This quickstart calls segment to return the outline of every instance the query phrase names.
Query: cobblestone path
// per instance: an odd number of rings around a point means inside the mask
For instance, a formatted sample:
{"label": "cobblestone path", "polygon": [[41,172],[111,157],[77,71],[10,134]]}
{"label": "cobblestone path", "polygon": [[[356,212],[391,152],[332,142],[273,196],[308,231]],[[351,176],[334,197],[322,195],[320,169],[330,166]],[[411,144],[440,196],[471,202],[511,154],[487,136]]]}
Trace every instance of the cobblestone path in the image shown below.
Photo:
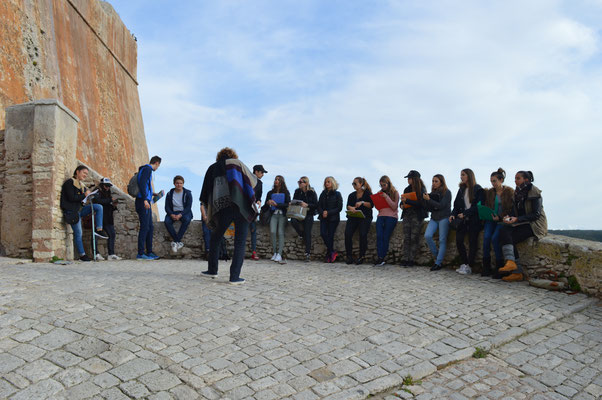
{"label": "cobblestone path", "polygon": [[[218,280],[208,280],[197,276],[207,262],[166,260],[149,262],[125,261],[75,264],[64,266],[50,264],[0,265],[0,399],[64,398],[237,399],[241,398],[360,399],[401,385],[404,376],[423,379],[421,397],[440,398],[436,388],[447,387],[468,398],[474,393],[457,391],[469,389],[494,399],[496,387],[528,379],[536,392],[572,396],[600,395],[600,312],[590,297],[552,292],[473,276],[461,276],[451,271],[430,272],[425,268],[355,266],[293,262],[281,266],[267,261],[245,262],[242,275],[248,282],[240,287],[227,284],[227,270],[222,269]],[[447,365],[470,357],[476,347],[493,348],[490,357]]]}

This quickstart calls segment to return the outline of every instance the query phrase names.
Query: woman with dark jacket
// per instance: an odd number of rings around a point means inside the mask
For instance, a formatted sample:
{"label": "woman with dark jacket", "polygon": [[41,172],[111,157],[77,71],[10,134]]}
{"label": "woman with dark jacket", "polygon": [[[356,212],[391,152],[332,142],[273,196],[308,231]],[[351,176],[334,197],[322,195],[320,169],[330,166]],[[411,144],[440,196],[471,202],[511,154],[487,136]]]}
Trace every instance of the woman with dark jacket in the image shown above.
{"label": "woman with dark jacket", "polygon": [[266,206],[270,207],[271,216],[270,221],[270,228],[272,243],[274,254],[271,260],[285,265],[286,260],[282,258],[283,247],[284,247],[285,230],[287,219],[286,214],[288,206],[290,202],[290,194],[288,190],[283,176],[277,175],[275,178],[273,188],[267,193],[266,200]]}
{"label": "woman with dark jacket", "polygon": [[[431,212],[431,217],[426,229],[425,238],[431,252],[435,258],[435,264],[430,271],[436,271],[441,269],[446,250],[447,238],[449,230],[449,218],[451,214],[451,194],[446,185],[445,178],[440,173],[432,177],[432,186],[431,193],[423,195],[426,205],[426,209]],[[439,250],[433,239],[434,234],[439,230]]]}
{"label": "woman with dark jacket", "polygon": [[[492,220],[484,220],[483,248],[483,269],[481,273],[482,277],[491,275],[497,279],[502,278],[498,271],[503,265],[503,256],[499,238],[502,227],[502,220],[503,216],[512,214],[514,190],[507,186],[503,185],[506,174],[502,168],[498,168],[498,170],[491,173],[490,180],[493,188],[484,190],[484,205],[493,210]],[[495,266],[492,274],[491,261],[491,247],[493,246],[496,262]]]}
{"label": "woman with dark jacket", "polygon": [[[103,227],[108,237],[108,241],[107,245],[108,249],[108,260],[119,260],[123,259],[115,254],[115,242],[116,236],[114,224],[114,213],[117,209],[117,200],[112,197],[111,189],[112,183],[109,178],[102,178],[98,186],[98,192],[94,198],[94,202],[101,205],[103,209]],[[95,245],[96,251],[95,259],[99,261],[104,259],[100,253],[98,247]]]}
{"label": "woman with dark jacket", "polygon": [[[474,265],[477,251],[478,241],[478,236],[481,229],[481,223],[478,217],[478,210],[477,205],[479,201],[482,201],[483,193],[482,187],[476,183],[474,172],[470,169],[466,168],[461,171],[461,180],[457,194],[454,203],[452,214],[449,219],[451,224],[455,226],[456,232],[456,244],[462,263],[460,267],[455,271],[461,274],[470,274]],[[464,242],[464,238],[468,233],[469,243],[469,249],[468,258]]]}
{"label": "woman with dark jacket", "polygon": [[103,207],[99,204],[87,205],[82,208],[82,202],[92,192],[86,188],[83,182],[88,176],[89,171],[86,166],[80,165],[74,171],[73,178],[69,179],[62,184],[60,205],[67,223],[71,225],[73,231],[75,246],[79,254],[79,260],[87,262],[92,261],[85,253],[82,237],[81,218],[91,214],[93,209],[95,215],[95,225],[96,231],[94,235],[105,238],[98,233],[103,231]]}
{"label": "woman with dark jacket", "polygon": [[[352,212],[361,211],[364,217],[348,216],[346,225],[345,234],[346,263],[350,264],[354,263],[358,265],[363,264],[365,255],[367,248],[367,239],[372,219],[372,202],[371,198],[372,192],[370,186],[364,178],[360,177],[356,177],[352,184],[355,191],[348,195],[347,207],[347,211]],[[352,241],[354,233],[359,227],[359,245],[360,249],[359,258],[354,260],[352,254]]]}
{"label": "woman with dark jacket", "polygon": [[505,266],[499,269],[500,272],[510,273],[511,274],[502,278],[502,280],[510,282],[523,280],[523,269],[519,262],[519,255],[517,249],[517,244],[531,237],[535,237],[539,240],[547,234],[547,220],[543,207],[543,203],[540,189],[533,185],[534,178],[532,171],[519,171],[515,176],[515,180],[516,188],[514,194],[512,214],[504,216],[503,221],[504,225],[500,233],[500,242],[502,246],[503,255],[506,261]]}
{"label": "woman with dark jacket", "polygon": [[[427,216],[423,196],[427,191],[418,171],[411,170],[406,177],[409,185],[404,189],[404,193],[401,197],[401,203],[400,205],[403,209],[401,218],[403,222],[404,243],[403,248],[402,266],[411,267],[414,265],[416,254],[418,250],[420,238],[420,232],[424,218]],[[410,193],[414,193],[416,197],[416,201],[408,197]]]}
{"label": "woman with dark jacket", "polygon": [[343,202],[342,197],[338,190],[338,184],[332,176],[327,176],[324,181],[324,188],[319,197],[318,205],[317,209],[320,222],[320,234],[327,248],[327,253],[325,257],[325,262],[332,263],[335,261],[338,254],[334,249],[334,238],[337,227],[340,221],[340,213],[343,207]]}
{"label": "woman with dark jacket", "polygon": [[291,224],[299,236],[303,239],[305,246],[305,261],[310,261],[311,247],[311,235],[314,219],[314,215],[316,211],[318,201],[316,191],[310,186],[309,177],[304,176],[299,179],[298,183],[299,187],[294,192],[293,200],[301,201],[301,206],[307,208],[306,216],[304,220],[300,221],[294,218],[291,219]]}

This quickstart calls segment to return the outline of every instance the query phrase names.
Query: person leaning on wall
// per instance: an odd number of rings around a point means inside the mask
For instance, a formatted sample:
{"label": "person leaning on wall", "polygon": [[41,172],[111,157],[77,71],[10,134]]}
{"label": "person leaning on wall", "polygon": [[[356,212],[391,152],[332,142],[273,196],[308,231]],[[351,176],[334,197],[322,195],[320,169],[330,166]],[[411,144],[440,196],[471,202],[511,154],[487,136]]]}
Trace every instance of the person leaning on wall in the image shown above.
{"label": "person leaning on wall", "polygon": [[320,233],[327,250],[325,257],[325,263],[331,263],[335,262],[338,254],[334,248],[334,239],[336,231],[340,221],[340,213],[343,207],[343,202],[341,194],[338,190],[338,184],[333,176],[327,176],[324,181],[323,190],[319,197],[317,211],[318,209],[318,217],[320,221]]}
{"label": "person leaning on wall", "polygon": [[[105,177],[100,180],[98,187],[98,192],[94,197],[94,202],[101,205],[103,209],[103,227],[108,237],[108,241],[107,245],[108,249],[108,253],[107,260],[121,260],[121,258],[115,254],[115,245],[116,235],[114,223],[114,213],[117,209],[117,200],[112,197],[111,188],[113,186],[111,180],[107,177]],[[98,246],[95,246],[96,250],[96,254],[95,259],[98,261],[105,260],[99,251]]]}
{"label": "person leaning on wall", "polygon": [[269,206],[271,215],[270,222],[270,229],[272,246],[274,254],[270,260],[285,265],[286,261],[282,256],[284,245],[285,235],[285,231],[287,220],[286,212],[290,201],[290,194],[287,188],[285,180],[282,175],[277,175],[274,180],[273,188],[266,194],[266,206]]}
{"label": "person leaning on wall", "polygon": [[[165,207],[166,216],[164,222],[166,228],[172,238],[171,247],[173,253],[177,253],[177,251],[184,247],[182,239],[189,225],[193,218],[192,207],[192,192],[184,187],[184,178],[178,175],[173,178],[174,189],[173,187],[166,196]],[[181,224],[177,233],[173,224],[179,220]]]}
{"label": "person leaning on wall", "polygon": [[[372,189],[364,177],[355,177],[352,183],[354,191],[349,194],[347,202],[347,210],[350,214],[348,214],[345,232],[346,263],[360,265],[364,263],[364,259],[367,249],[367,239],[373,216],[372,209]],[[353,235],[359,228],[359,258],[353,258],[352,249]]]}
{"label": "person leaning on wall", "polygon": [[296,232],[303,241],[305,245],[305,261],[309,263],[311,256],[311,251],[312,231],[314,220],[314,215],[316,211],[318,201],[316,192],[313,187],[311,187],[309,179],[307,176],[302,176],[298,181],[298,188],[294,191],[293,200],[301,201],[300,206],[307,208],[305,219],[302,222],[292,217],[291,224]]}

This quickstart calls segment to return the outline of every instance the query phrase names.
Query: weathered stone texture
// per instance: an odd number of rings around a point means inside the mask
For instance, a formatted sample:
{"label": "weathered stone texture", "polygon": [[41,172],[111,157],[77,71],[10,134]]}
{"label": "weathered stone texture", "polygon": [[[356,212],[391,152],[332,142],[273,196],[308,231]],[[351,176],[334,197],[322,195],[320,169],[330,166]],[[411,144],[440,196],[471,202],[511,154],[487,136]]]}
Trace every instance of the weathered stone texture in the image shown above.
{"label": "weathered stone texture", "polygon": [[96,0],[5,0],[0,3],[0,130],[5,126],[5,107],[43,98],[57,98],[80,118],[77,139],[77,158],[96,169],[101,175],[110,175],[119,187],[125,188],[130,175],[138,166],[148,161],[148,155],[137,88],[136,75],[137,44],[110,4]]}

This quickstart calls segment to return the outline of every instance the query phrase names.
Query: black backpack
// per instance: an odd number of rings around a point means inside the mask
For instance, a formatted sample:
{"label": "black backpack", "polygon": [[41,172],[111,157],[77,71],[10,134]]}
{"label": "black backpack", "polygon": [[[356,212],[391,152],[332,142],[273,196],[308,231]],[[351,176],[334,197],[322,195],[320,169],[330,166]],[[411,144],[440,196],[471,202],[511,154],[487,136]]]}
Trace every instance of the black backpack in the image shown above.
{"label": "black backpack", "polygon": [[129,182],[127,186],[127,191],[129,195],[135,198],[137,197],[139,193],[138,178],[138,172],[136,172],[132,177]]}

